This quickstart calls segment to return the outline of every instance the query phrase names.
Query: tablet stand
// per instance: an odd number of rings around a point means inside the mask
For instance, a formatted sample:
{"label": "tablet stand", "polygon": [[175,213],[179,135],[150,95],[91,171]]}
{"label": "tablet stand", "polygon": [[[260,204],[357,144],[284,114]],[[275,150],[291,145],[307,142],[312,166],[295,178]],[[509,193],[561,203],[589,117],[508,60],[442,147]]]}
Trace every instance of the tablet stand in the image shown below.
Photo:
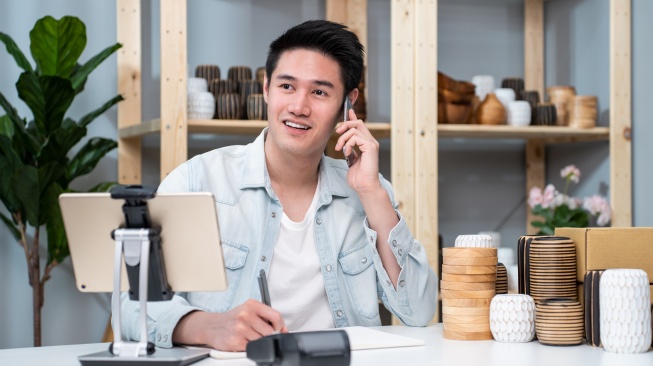
{"label": "tablet stand", "polygon": [[[156,349],[153,343],[147,341],[147,302],[171,300],[173,292],[167,282],[161,248],[160,227],[152,227],[149,214],[145,200],[154,198],[156,188],[139,186],[118,186],[110,191],[113,199],[125,199],[125,203],[122,207],[125,216],[126,228],[115,229],[111,234],[115,242],[113,288],[111,308],[113,316],[112,325],[114,340],[107,351],[78,357],[83,366],[103,366],[112,365],[129,366],[133,365],[180,366],[192,363],[207,356],[209,350],[193,350],[182,348]],[[130,299],[139,301],[139,342],[122,341],[122,337],[120,304],[121,300],[121,274],[123,255],[130,287],[129,293]]]}

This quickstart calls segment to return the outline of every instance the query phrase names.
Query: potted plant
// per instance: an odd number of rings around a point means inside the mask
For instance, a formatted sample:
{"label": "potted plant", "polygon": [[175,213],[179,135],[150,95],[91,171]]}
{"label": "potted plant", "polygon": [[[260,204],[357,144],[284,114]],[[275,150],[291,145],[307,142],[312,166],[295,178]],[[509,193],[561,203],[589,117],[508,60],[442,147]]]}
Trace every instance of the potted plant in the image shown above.
{"label": "potted plant", "polygon": [[[76,178],[91,172],[102,157],[117,146],[114,140],[96,137],[88,140],[73,156],[69,156],[71,150],[87,133],[87,126],[111,107],[123,99],[119,94],[77,121],[64,116],[76,96],[83,91],[88,75],[108,57],[122,46],[117,43],[108,47],[83,64],[79,64],[78,60],[86,45],[86,31],[84,23],[76,17],[67,16],[58,20],[48,16],[37,21],[30,33],[30,48],[36,67],[32,66],[10,36],[0,32],[0,38],[7,50],[22,70],[16,85],[19,98],[24,101],[33,114],[32,119],[22,118],[1,92],[0,105],[6,114],[0,117],[0,197],[11,217],[0,214],[1,219],[24,249],[29,281],[33,294],[34,346],[41,346],[41,311],[43,304],[44,285],[50,277],[53,268],[64,261],[70,255],[58,201],[60,193],[71,191],[69,185]],[[40,232],[43,227],[47,232],[47,258],[45,270],[41,271],[39,253]],[[108,189],[113,183],[101,183],[91,190],[100,191]],[[32,239],[28,238],[28,225],[34,228]]]}

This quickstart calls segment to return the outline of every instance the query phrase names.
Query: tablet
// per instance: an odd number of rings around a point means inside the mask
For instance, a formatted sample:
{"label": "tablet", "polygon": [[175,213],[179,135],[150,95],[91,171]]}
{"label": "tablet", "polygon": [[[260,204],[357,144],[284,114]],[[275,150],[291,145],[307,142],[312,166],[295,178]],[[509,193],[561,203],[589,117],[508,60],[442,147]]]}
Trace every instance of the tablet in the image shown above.
{"label": "tablet", "polygon": [[[155,197],[147,201],[152,225],[161,226],[161,244],[167,280],[173,291],[178,292],[201,291],[224,291],[227,287],[227,283],[219,232],[215,202],[212,195],[207,192],[195,192],[191,193],[157,193]],[[111,237],[112,230],[124,226],[125,219],[121,209],[125,200],[111,198],[109,193],[66,193],[59,196],[59,200],[75,275],[77,288],[83,292],[113,292],[113,266],[115,247],[115,242]],[[121,291],[127,291],[129,287],[124,263],[123,261],[121,281]]]}

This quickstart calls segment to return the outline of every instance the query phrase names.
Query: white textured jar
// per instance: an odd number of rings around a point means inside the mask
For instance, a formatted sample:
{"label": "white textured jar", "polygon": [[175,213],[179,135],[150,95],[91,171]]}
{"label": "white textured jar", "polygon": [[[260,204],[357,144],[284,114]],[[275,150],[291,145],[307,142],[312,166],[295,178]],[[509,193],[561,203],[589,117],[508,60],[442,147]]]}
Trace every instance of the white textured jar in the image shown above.
{"label": "white textured jar", "polygon": [[190,93],[207,92],[208,90],[208,83],[206,79],[197,77],[188,77],[187,80],[187,93],[190,94]]}
{"label": "white textured jar", "polygon": [[503,105],[507,112],[509,107],[510,102],[512,102],[516,100],[516,96],[514,90],[510,88],[498,88],[494,90],[494,92],[496,96]]}
{"label": "white textured jar", "polygon": [[492,238],[488,235],[458,235],[455,241],[455,247],[485,248],[495,248],[494,243],[493,245]]}
{"label": "white textured jar", "polygon": [[530,125],[531,121],[531,109],[530,105],[527,101],[523,101],[513,101],[508,103],[507,114],[507,124],[513,126],[526,126]]}
{"label": "white textured jar", "polygon": [[478,97],[481,102],[484,100],[488,93],[492,93],[495,88],[495,82],[493,76],[489,75],[477,75],[472,77],[472,83],[476,86],[475,93]]}
{"label": "white textured jar", "polygon": [[208,92],[197,92],[195,93],[188,93],[187,98],[187,105],[188,119],[212,119],[214,115],[215,111],[215,99],[212,93]]}
{"label": "white textured jar", "polygon": [[495,340],[501,342],[529,342],[535,337],[535,305],[534,300],[531,296],[523,294],[501,294],[494,297],[491,302],[490,307],[490,329]]}
{"label": "white textured jar", "polygon": [[600,333],[602,346],[608,351],[618,353],[639,353],[646,352],[651,346],[651,321],[649,280],[646,272],[640,269],[608,269],[601,275],[599,300],[600,316]]}

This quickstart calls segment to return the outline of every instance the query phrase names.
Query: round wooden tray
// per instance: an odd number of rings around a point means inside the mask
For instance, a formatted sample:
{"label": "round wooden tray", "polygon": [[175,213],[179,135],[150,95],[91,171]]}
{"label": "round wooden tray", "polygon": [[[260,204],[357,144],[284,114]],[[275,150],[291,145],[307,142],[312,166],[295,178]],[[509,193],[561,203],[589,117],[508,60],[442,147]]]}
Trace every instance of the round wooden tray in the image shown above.
{"label": "round wooden tray", "polygon": [[443,329],[447,331],[462,332],[467,332],[465,333],[474,332],[484,332],[491,331],[490,324],[477,324],[459,323],[443,322]]}
{"label": "round wooden tray", "polygon": [[443,338],[451,340],[493,340],[492,334],[490,331],[484,332],[460,332],[444,330],[443,333]]}
{"label": "round wooden tray", "polygon": [[476,315],[489,316],[490,312],[490,306],[484,307],[458,307],[446,306],[442,305],[442,313],[452,315]]}
{"label": "round wooden tray", "polygon": [[442,273],[442,280],[454,282],[472,282],[476,283],[489,282],[495,282],[497,278],[496,274],[466,275],[468,274],[456,274]]}
{"label": "round wooden tray", "polygon": [[464,299],[446,298],[442,298],[442,305],[443,307],[447,306],[452,307],[465,307],[469,308],[474,307],[483,307],[481,308],[489,307],[491,302],[491,298],[477,299],[472,299],[468,298]]}
{"label": "round wooden tray", "polygon": [[445,257],[497,257],[497,248],[476,248],[454,247],[448,248],[443,248],[442,252],[443,254],[443,262]]}
{"label": "round wooden tray", "polygon": [[496,266],[498,262],[498,258],[496,256],[482,257],[459,257],[452,256],[448,257],[443,257],[443,264],[450,265],[476,265],[474,266],[483,265],[494,265]]}
{"label": "round wooden tray", "polygon": [[457,274],[496,274],[496,265],[450,265],[442,264],[442,273]]}
{"label": "round wooden tray", "polygon": [[489,315],[459,315],[443,314],[442,320],[446,323],[472,324],[487,324],[489,327]]}
{"label": "round wooden tray", "polygon": [[441,289],[454,290],[460,291],[463,290],[469,290],[473,291],[484,290],[490,290],[495,288],[495,284],[491,282],[481,282],[477,283],[475,282],[453,282],[441,280]]}
{"label": "round wooden tray", "polygon": [[452,290],[442,289],[441,291],[441,295],[444,300],[445,298],[452,299],[487,299],[491,300],[496,294],[495,289],[487,290],[477,290],[479,291],[464,290],[460,291],[456,290]]}

